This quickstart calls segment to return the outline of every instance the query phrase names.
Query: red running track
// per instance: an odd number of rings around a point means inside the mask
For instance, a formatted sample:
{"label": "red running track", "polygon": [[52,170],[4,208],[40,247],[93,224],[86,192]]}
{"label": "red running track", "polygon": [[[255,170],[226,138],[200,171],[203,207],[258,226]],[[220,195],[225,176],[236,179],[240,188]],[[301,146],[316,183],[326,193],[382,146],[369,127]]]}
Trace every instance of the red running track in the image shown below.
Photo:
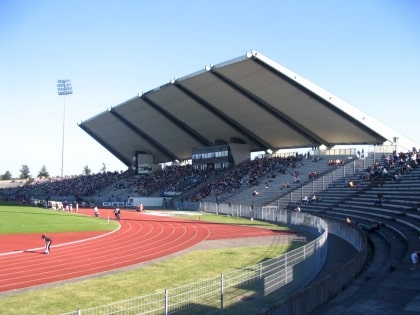
{"label": "red running track", "polygon": [[[53,241],[50,255],[45,255],[43,251],[43,242],[39,234],[14,236],[0,235],[0,292],[21,289],[91,275],[137,264],[178,252],[205,240],[227,239],[243,237],[252,237],[284,234],[284,232],[241,226],[202,222],[198,220],[183,220],[171,217],[154,215],[129,211],[123,211],[121,215],[120,228],[112,233],[67,233],[47,234]],[[112,212],[102,210],[101,215],[105,220]]]}

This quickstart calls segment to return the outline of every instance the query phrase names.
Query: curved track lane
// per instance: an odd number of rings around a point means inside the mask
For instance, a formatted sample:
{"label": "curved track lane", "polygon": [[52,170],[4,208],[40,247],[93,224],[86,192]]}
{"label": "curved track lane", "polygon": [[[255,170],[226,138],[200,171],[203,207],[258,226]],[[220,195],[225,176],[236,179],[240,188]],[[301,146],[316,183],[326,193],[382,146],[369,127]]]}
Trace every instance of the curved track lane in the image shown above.
{"label": "curved track lane", "polygon": [[[0,247],[0,292],[20,289],[82,277],[133,265],[171,254],[188,248],[204,240],[230,239],[231,238],[264,236],[284,234],[284,232],[249,227],[184,220],[169,217],[152,215],[127,211],[123,211],[120,229],[110,233],[102,234],[98,233],[64,234],[50,234],[53,243],[50,255],[44,255],[42,247],[34,248],[27,250],[21,249],[33,246],[34,242],[43,245],[39,234],[25,236],[26,241],[19,241],[17,245],[22,247],[11,252]],[[13,236],[0,236],[0,243],[9,244],[8,240],[13,241]],[[111,212],[101,211],[101,215],[105,217]]]}

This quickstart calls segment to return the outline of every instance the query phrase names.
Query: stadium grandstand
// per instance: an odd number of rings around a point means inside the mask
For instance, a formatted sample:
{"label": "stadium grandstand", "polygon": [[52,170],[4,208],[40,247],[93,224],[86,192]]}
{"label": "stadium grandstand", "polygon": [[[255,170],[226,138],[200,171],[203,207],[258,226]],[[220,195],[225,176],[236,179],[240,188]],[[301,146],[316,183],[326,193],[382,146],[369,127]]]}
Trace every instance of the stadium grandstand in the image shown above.
{"label": "stadium grandstand", "polygon": [[[150,91],[142,93],[83,122],[78,125],[128,167],[125,172],[112,172],[56,179],[36,179],[27,183],[1,183],[1,198],[36,203],[42,200],[58,200],[68,204],[135,207],[140,200],[148,209],[161,208],[196,210],[236,215],[239,204],[245,216],[267,220],[266,213],[280,211],[314,215],[325,220],[342,222],[366,235],[365,243],[359,245],[367,254],[349,257],[340,252],[343,243],[329,247],[327,263],[319,275],[305,288],[301,288],[272,309],[260,314],[359,314],[366,313],[397,314],[413,314],[420,311],[417,274],[408,272],[410,252],[419,248],[420,224],[420,174],[417,144],[335,96],[257,52],[252,50],[243,57],[206,67],[202,70],[170,82]],[[329,239],[347,243],[346,236],[330,229]],[[347,271],[350,263],[363,266],[352,274]],[[300,311],[290,312],[298,303]],[[319,302],[304,304],[309,299]],[[340,260],[339,255],[346,257],[346,261]],[[338,289],[331,283],[340,284]]]}

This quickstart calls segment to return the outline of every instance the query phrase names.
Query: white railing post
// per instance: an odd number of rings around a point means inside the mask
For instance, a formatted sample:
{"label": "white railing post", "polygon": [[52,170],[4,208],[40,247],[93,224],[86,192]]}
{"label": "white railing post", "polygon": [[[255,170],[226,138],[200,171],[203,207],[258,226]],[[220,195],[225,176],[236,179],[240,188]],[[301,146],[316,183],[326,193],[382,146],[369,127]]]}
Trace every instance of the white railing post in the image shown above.
{"label": "white railing post", "polygon": [[259,271],[260,287],[260,300],[261,306],[263,305],[264,293],[264,281],[263,272],[262,263],[260,263],[259,266]]}
{"label": "white railing post", "polygon": [[220,305],[221,313],[219,314],[223,315],[224,311],[224,276],[225,275],[221,274],[221,280],[220,278],[221,282],[220,295]]}
{"label": "white railing post", "polygon": [[164,314],[167,315],[168,313],[168,291],[169,290],[165,289],[164,294]]}

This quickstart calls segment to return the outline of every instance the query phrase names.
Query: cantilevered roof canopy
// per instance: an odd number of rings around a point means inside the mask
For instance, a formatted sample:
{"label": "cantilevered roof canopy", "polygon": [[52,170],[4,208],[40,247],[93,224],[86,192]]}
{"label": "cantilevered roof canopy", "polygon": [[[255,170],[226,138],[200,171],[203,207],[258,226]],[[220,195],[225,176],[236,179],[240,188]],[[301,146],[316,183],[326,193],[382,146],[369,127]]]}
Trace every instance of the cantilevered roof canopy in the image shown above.
{"label": "cantilevered roof canopy", "polygon": [[251,151],[264,151],[269,149],[274,152],[280,149],[343,145],[368,144],[382,144],[396,135],[394,132],[355,108],[308,81],[257,52],[253,51],[240,58],[216,65],[209,66],[200,71],[173,81],[129,100],[79,124],[79,126],[125,164],[130,167],[134,152],[138,151],[153,154],[155,163],[191,159],[192,149],[223,143],[247,143]]}

